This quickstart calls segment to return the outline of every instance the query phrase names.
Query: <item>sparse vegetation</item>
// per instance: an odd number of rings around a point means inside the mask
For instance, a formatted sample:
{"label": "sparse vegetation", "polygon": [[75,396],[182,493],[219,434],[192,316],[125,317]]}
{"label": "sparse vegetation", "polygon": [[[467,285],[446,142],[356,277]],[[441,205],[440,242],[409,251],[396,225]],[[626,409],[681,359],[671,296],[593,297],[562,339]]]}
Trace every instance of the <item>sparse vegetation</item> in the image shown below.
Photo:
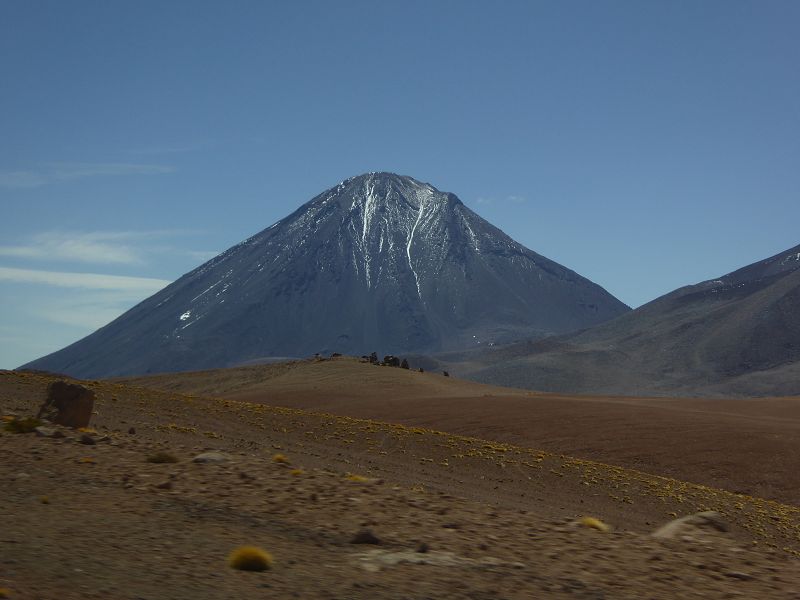
{"label": "sparse vegetation", "polygon": [[149,455],[146,460],[150,463],[162,464],[165,463],[174,463],[179,462],[179,459],[174,455],[165,451],[161,451],[156,453]]}
{"label": "sparse vegetation", "polygon": [[580,526],[597,530],[602,532],[606,532],[610,531],[610,527],[602,521],[594,517],[584,516],[575,523]]}
{"label": "sparse vegetation", "polygon": [[279,464],[288,464],[289,460],[287,456],[281,453],[277,453],[272,456],[272,461]]}
{"label": "sparse vegetation", "polygon": [[233,551],[228,558],[228,565],[234,569],[248,571],[264,571],[270,569],[273,563],[273,558],[271,554],[255,546],[241,546]]}
{"label": "sparse vegetation", "polygon": [[6,422],[4,429],[9,432],[23,434],[32,432],[39,426],[43,425],[43,423],[40,419],[33,417],[28,417],[24,418],[14,418]]}

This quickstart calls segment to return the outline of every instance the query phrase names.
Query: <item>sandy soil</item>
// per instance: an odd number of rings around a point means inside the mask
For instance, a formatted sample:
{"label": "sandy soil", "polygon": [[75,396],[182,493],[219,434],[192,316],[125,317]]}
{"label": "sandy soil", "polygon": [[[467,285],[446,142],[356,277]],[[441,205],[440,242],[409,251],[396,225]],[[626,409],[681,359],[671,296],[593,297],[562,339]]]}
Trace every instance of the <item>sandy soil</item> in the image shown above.
{"label": "sandy soil", "polygon": [[[232,400],[144,389],[116,382],[91,382],[98,397],[91,436],[96,444],[80,443],[85,432],[66,431],[63,440],[3,432],[0,441],[4,459],[0,464],[0,586],[10,598],[421,598],[800,598],[800,509],[626,469],[519,446],[436,431]],[[0,373],[0,413],[32,414],[43,398],[48,376]],[[674,517],[707,509],[721,511],[731,530],[679,540],[656,540],[649,533]],[[273,568],[263,573],[238,572],[225,565],[228,552],[242,544],[258,545],[274,554]],[[583,515],[596,516],[615,528],[610,533],[568,525]],[[223,452],[229,459],[219,464],[198,464],[191,458],[207,450]],[[176,456],[178,463],[154,464],[146,460],[159,450]],[[368,528],[380,544],[356,544],[353,536]],[[452,381],[435,385],[461,387]]]}

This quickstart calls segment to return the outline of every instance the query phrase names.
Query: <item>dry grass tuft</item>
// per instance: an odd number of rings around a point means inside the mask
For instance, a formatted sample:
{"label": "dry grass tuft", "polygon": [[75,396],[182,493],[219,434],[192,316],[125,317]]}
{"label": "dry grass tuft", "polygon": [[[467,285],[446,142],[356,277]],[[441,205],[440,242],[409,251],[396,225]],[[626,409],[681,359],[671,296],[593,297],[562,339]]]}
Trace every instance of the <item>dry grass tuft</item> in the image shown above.
{"label": "dry grass tuft", "polygon": [[170,453],[161,451],[154,454],[148,456],[146,460],[150,463],[162,464],[167,463],[175,463],[180,460],[174,455]]}
{"label": "dry grass tuft", "polygon": [[7,588],[0,588],[0,599],[4,599],[11,598],[11,592],[12,591]]}
{"label": "dry grass tuft", "polygon": [[305,474],[305,470],[298,468],[297,469],[293,469],[290,471],[290,475],[295,476],[301,476]]}
{"label": "dry grass tuft", "polygon": [[598,519],[593,517],[585,516],[576,521],[577,525],[597,530],[603,532],[607,532],[611,530],[610,526]]}
{"label": "dry grass tuft", "polygon": [[5,425],[5,430],[14,433],[24,434],[33,432],[38,427],[44,423],[36,417],[28,417],[23,419],[15,418],[7,421]]}
{"label": "dry grass tuft", "polygon": [[272,460],[274,462],[280,464],[287,464],[289,463],[289,459],[283,454],[279,453],[273,455]]}
{"label": "dry grass tuft", "polygon": [[368,478],[360,475],[354,474],[346,474],[345,479],[352,482],[361,483],[366,483],[372,480]]}
{"label": "dry grass tuft", "polygon": [[248,571],[265,571],[272,567],[273,559],[271,554],[255,546],[241,546],[233,551],[228,558],[228,565],[234,569]]}

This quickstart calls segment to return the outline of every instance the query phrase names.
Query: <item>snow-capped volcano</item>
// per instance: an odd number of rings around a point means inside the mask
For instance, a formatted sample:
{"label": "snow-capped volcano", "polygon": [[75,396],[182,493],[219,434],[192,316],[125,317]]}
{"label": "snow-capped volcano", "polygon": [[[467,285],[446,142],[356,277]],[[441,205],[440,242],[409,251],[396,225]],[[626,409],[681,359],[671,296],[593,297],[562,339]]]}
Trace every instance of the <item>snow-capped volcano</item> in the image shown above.
{"label": "snow-capped volcano", "polygon": [[228,250],[183,277],[91,335],[62,350],[25,366],[89,377],[220,367],[273,356],[303,356],[315,353],[398,353],[452,350],[571,331],[597,324],[630,310],[602,288],[562,266],[523,247],[463,205],[456,196],[413,179],[388,173],[372,173],[351,178],[319,195],[272,226]]}

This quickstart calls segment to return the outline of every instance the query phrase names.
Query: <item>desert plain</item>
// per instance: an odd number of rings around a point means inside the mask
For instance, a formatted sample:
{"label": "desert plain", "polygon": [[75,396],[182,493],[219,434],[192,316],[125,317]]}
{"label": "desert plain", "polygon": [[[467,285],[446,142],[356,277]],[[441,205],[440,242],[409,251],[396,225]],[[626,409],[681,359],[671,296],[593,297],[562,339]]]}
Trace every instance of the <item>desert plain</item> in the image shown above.
{"label": "desert plain", "polygon": [[[372,365],[356,358],[340,357],[203,372],[84,382],[96,393],[95,412],[88,430],[57,429],[63,438],[2,431],[0,438],[0,593],[7,598],[398,598],[800,598],[800,477],[797,472],[800,398],[746,400],[564,396],[487,386],[440,375]],[[30,372],[1,372],[0,411],[6,421],[36,414],[55,375]],[[271,567],[259,573],[230,568],[228,555],[243,544],[256,546],[272,554]],[[653,533],[682,516],[716,512],[709,525],[686,526],[667,536]]]}

